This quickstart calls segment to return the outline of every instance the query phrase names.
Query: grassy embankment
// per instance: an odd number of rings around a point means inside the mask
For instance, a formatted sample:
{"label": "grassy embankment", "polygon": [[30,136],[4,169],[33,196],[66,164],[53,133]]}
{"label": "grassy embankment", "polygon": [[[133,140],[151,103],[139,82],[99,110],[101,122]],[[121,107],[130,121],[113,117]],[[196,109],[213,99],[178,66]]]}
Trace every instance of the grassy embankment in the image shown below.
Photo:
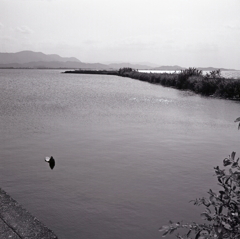
{"label": "grassy embankment", "polygon": [[166,73],[145,73],[136,71],[130,68],[123,68],[118,71],[118,76],[128,77],[139,80],[162,85],[165,86],[183,90],[190,90],[198,94],[206,96],[213,96],[221,98],[240,100],[240,79],[234,79],[222,78],[220,70],[210,72],[209,74],[203,75],[202,71],[195,68],[191,68],[184,70],[179,73],[174,73],[170,74]]}

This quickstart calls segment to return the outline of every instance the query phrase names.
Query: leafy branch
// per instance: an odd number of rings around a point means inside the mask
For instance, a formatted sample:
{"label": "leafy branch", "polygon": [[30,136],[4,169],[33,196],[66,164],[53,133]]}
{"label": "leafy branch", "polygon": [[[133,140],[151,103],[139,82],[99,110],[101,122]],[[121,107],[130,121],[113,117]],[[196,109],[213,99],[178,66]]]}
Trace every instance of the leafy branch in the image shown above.
{"label": "leafy branch", "polygon": [[[214,238],[221,239],[225,238],[234,239],[240,238],[240,171],[239,158],[236,158],[236,152],[232,152],[228,157],[223,160],[223,165],[225,169],[220,169],[219,166],[214,167],[215,173],[216,178],[217,176],[218,184],[221,188],[218,192],[214,192],[210,189],[208,192],[209,195],[208,198],[203,197],[191,201],[195,205],[201,205],[205,207],[205,211],[201,213],[201,218],[208,222],[205,224],[199,224],[194,222],[190,223],[184,223],[180,222],[174,223],[171,220],[167,226],[162,226],[159,230],[163,232],[163,237],[164,237],[175,232],[181,228],[187,230],[187,233],[183,235],[177,234],[176,237],[180,239],[189,239],[193,238],[198,239],[207,239]],[[240,117],[235,120],[236,123],[240,121]],[[238,129],[240,128],[240,122],[239,124]]]}

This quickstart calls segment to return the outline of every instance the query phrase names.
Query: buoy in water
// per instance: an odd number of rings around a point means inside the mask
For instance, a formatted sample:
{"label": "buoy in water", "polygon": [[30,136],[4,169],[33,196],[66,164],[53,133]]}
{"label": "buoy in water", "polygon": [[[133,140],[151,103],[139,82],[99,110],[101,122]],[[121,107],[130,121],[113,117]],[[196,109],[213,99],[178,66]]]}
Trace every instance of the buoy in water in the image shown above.
{"label": "buoy in water", "polygon": [[50,168],[53,169],[55,165],[55,161],[53,157],[52,156],[50,157],[45,157],[45,161],[49,163]]}

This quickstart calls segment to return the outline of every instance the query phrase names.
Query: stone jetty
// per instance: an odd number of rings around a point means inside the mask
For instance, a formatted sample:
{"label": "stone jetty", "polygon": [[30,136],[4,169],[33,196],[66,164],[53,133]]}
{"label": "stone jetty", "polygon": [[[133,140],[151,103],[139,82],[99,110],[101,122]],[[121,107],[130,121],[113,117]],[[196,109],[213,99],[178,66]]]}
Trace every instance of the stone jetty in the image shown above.
{"label": "stone jetty", "polygon": [[0,188],[0,238],[3,239],[7,238],[16,239],[55,239],[59,238],[53,233],[53,231],[48,228],[35,217],[32,215],[17,202],[8,195],[5,191]]}

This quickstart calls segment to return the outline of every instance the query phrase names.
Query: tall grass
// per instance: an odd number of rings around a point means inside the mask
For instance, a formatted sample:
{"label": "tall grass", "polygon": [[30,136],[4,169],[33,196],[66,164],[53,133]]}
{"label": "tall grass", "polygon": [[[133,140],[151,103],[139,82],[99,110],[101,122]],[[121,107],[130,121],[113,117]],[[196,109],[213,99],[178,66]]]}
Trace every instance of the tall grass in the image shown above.
{"label": "tall grass", "polygon": [[160,84],[164,86],[173,87],[179,89],[186,90],[190,90],[196,93],[206,96],[214,96],[224,98],[235,99],[240,100],[240,80],[236,79],[232,79],[222,78],[220,70],[210,72],[204,76],[202,73],[202,71],[195,68],[191,68],[183,70],[179,73],[170,73],[172,74],[164,73],[147,73],[139,72],[130,68],[121,68],[117,74],[124,77],[128,77],[151,83]]}

